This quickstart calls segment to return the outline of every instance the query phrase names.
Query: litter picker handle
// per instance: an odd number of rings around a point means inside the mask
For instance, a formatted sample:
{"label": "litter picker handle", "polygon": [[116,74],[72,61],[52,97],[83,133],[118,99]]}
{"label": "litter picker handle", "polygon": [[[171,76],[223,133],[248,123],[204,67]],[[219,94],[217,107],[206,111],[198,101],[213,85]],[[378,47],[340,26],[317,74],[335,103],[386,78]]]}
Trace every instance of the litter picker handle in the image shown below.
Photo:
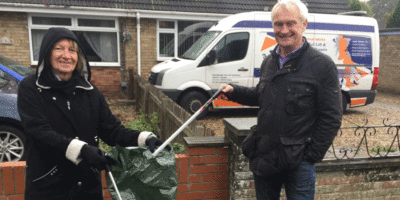
{"label": "litter picker handle", "polygon": [[188,126],[200,113],[208,107],[212,100],[216,98],[222,91],[225,87],[222,87],[215,93],[213,95],[202,107],[198,110],[174,133],[153,153],[153,157],[154,157],[166,147],[174,138],[178,136],[180,132]]}
{"label": "litter picker handle", "polygon": [[[112,174],[110,168],[108,164],[105,165],[106,169],[105,168],[106,174],[107,172],[109,176],[115,190],[117,194],[119,200],[122,200],[120,193],[117,187],[116,183]],[[99,150],[99,154],[107,158],[105,154],[102,150]]]}
{"label": "litter picker handle", "polygon": [[120,193],[118,189],[115,181],[108,165],[107,163],[106,167],[106,171],[108,174],[112,183],[117,194],[119,200],[122,200]]}

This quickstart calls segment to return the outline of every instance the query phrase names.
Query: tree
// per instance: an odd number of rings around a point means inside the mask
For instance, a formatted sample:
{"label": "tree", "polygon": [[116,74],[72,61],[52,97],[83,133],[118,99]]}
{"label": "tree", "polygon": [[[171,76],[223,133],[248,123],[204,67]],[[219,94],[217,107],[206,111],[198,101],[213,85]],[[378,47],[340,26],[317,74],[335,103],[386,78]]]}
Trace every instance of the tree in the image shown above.
{"label": "tree", "polygon": [[369,17],[373,17],[374,15],[372,11],[371,7],[368,3],[364,2],[360,2],[361,4],[361,9],[362,11],[366,11],[367,12],[367,16]]}
{"label": "tree", "polygon": [[391,13],[392,12],[399,0],[369,0],[368,3],[371,7],[372,11],[374,15],[373,17],[378,21],[379,27],[380,28],[384,28],[386,23],[386,20],[390,12]]}
{"label": "tree", "polygon": [[350,4],[350,8],[354,11],[360,11],[361,9],[361,2],[360,4],[359,0],[351,0]]}
{"label": "tree", "polygon": [[353,11],[365,11],[367,12],[367,16],[369,17],[373,17],[373,13],[370,5],[366,2],[361,2],[358,0],[348,0],[348,4],[349,6],[352,10]]}
{"label": "tree", "polygon": [[400,0],[397,4],[396,8],[394,9],[388,17],[386,25],[386,28],[400,28]]}

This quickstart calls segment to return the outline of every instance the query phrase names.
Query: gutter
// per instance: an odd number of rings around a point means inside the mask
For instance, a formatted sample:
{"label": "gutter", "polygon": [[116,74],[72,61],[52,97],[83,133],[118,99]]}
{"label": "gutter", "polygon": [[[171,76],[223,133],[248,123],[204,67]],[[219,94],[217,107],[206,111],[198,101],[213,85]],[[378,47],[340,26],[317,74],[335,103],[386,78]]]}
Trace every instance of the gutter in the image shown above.
{"label": "gutter", "polygon": [[140,10],[136,9],[128,9],[106,8],[91,7],[71,6],[63,6],[40,4],[34,4],[12,3],[8,3],[0,2],[0,11],[7,12],[16,12],[39,13],[54,14],[77,15],[102,16],[113,17],[126,17],[127,15],[141,13],[141,18],[166,19],[177,19],[198,20],[218,20],[226,17],[232,14],[199,13],[188,12],[166,11]]}

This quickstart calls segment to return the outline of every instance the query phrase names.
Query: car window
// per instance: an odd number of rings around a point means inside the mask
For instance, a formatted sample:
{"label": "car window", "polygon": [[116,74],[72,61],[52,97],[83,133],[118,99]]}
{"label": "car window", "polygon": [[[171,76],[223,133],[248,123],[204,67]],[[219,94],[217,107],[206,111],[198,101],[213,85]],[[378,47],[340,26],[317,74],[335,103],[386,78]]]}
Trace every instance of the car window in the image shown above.
{"label": "car window", "polygon": [[0,89],[4,87],[7,83],[8,81],[8,79],[3,78],[5,77],[0,77]]}
{"label": "car window", "polygon": [[34,70],[15,61],[10,59],[3,56],[0,56],[0,64],[12,70],[22,76],[27,76],[34,73]]}

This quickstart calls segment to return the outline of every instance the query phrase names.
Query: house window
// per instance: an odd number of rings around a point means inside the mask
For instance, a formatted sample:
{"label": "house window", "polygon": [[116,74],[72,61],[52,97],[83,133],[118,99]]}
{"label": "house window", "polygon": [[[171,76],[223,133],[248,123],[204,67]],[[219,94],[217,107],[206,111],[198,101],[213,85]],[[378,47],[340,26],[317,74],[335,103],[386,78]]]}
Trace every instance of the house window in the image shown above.
{"label": "house window", "polygon": [[157,44],[158,42],[157,51],[157,57],[160,61],[172,58],[173,57],[180,57],[212,26],[216,22],[184,21],[162,20],[157,20]]}
{"label": "house window", "polygon": [[102,18],[97,17],[95,18],[76,16],[49,16],[31,15],[29,18],[30,39],[31,49],[31,61],[33,65],[37,65],[38,63],[40,47],[44,35],[49,28],[54,27],[64,27],[74,32],[80,42],[81,43],[89,61],[92,66],[120,66],[119,37],[118,19]]}

